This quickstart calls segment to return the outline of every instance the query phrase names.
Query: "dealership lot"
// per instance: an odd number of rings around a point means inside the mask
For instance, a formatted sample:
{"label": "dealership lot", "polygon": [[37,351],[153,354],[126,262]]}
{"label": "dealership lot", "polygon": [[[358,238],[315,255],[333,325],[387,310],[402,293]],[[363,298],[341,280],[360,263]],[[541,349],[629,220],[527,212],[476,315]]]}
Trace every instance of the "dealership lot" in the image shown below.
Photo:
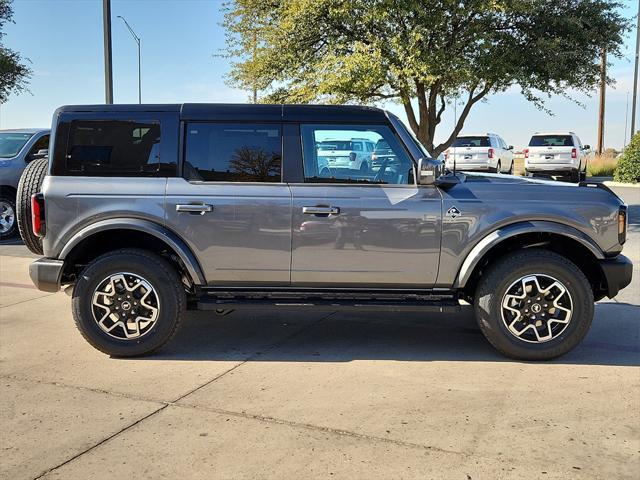
{"label": "dealership lot", "polygon": [[616,188],[630,207],[629,238],[624,252],[635,263],[634,282],[615,299],[598,302],[592,331],[575,351],[551,363],[527,363],[506,360],[493,350],[476,328],[472,315],[436,315],[428,319],[419,314],[271,313],[235,313],[221,318],[206,312],[191,312],[176,339],[157,355],[141,359],[110,359],[91,348],[75,329],[69,307],[70,299],[63,293],[49,294],[33,289],[26,270],[33,257],[19,244],[0,245],[0,301],[1,449],[0,478],[292,478],[638,478],[640,458],[640,188]]}

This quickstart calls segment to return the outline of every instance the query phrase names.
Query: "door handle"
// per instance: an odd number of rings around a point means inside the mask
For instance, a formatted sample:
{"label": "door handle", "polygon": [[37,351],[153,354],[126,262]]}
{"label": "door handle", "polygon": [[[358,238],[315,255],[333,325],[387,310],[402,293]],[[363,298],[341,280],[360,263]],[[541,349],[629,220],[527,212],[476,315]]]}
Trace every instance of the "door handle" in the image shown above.
{"label": "door handle", "polygon": [[213,210],[213,206],[212,205],[200,203],[201,204],[176,204],[176,211],[179,212],[196,213],[202,215]]}
{"label": "door handle", "polygon": [[340,212],[340,208],[331,206],[305,206],[301,208],[303,214],[318,215],[338,215]]}

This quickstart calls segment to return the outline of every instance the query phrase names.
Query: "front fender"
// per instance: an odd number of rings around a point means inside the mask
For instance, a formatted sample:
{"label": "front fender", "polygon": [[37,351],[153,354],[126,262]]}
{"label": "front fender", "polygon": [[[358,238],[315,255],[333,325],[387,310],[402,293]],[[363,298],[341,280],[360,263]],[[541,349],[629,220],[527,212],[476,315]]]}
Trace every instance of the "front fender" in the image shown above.
{"label": "front fender", "polygon": [[147,220],[131,218],[120,218],[118,219],[107,219],[96,222],[85,227],[74,235],[64,246],[58,257],[60,260],[64,260],[69,254],[79,243],[97,233],[109,230],[123,229],[140,231],[152,235],[167,244],[179,257],[187,268],[187,271],[196,285],[205,285],[206,283],[203,273],[196,258],[188,246],[174,233],[162,226],[153,222]]}
{"label": "front fender", "polygon": [[462,264],[455,281],[454,288],[463,288],[466,284],[475,268],[488,251],[500,243],[508,239],[522,234],[543,232],[556,234],[564,236],[576,241],[585,247],[593,254],[596,259],[604,259],[605,255],[597,244],[584,233],[570,226],[548,221],[539,221],[527,221],[509,225],[494,231],[490,233],[477,243],[469,253]]}

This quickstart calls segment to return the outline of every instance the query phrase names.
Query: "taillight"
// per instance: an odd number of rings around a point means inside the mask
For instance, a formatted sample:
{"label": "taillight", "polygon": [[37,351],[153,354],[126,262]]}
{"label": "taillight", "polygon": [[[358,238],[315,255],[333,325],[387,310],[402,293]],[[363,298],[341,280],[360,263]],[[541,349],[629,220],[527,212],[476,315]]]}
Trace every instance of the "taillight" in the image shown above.
{"label": "taillight", "polygon": [[494,150],[493,148],[489,148],[488,153],[488,158],[490,158],[490,159],[494,158]]}
{"label": "taillight", "polygon": [[619,210],[618,217],[618,240],[620,245],[624,244],[626,240],[627,222],[627,206],[621,206]]}
{"label": "taillight", "polygon": [[39,237],[43,237],[45,235],[44,198],[42,193],[37,193],[32,195],[31,200],[32,229],[34,234]]}
{"label": "taillight", "polygon": [[578,158],[577,157],[577,150],[576,148],[572,148],[571,154],[571,158],[574,159]]}
{"label": "taillight", "polygon": [[524,158],[529,158],[529,149],[524,149]]}

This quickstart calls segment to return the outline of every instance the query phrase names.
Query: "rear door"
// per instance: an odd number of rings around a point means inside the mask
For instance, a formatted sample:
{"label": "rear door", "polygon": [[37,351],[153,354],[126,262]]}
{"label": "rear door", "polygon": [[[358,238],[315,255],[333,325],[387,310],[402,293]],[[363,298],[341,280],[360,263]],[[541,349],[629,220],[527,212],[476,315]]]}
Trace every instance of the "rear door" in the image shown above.
{"label": "rear door", "polygon": [[278,122],[194,122],[184,123],[184,138],[182,178],[168,179],[166,200],[166,219],[168,227],[177,232],[185,239],[199,260],[209,286],[258,285],[288,286],[290,281],[291,235],[291,200],[290,189],[282,180],[282,125]]}
{"label": "rear door", "polygon": [[[436,187],[416,186],[414,178],[414,163],[390,128],[384,125],[304,124],[300,126],[303,145],[304,169],[304,182],[291,184],[293,228],[291,270],[292,286],[331,288],[423,288],[433,286],[436,280],[439,258],[441,223],[441,196]],[[325,169],[318,146],[327,138],[348,140],[356,137],[369,139],[373,144],[389,146],[382,161],[373,171]]]}

